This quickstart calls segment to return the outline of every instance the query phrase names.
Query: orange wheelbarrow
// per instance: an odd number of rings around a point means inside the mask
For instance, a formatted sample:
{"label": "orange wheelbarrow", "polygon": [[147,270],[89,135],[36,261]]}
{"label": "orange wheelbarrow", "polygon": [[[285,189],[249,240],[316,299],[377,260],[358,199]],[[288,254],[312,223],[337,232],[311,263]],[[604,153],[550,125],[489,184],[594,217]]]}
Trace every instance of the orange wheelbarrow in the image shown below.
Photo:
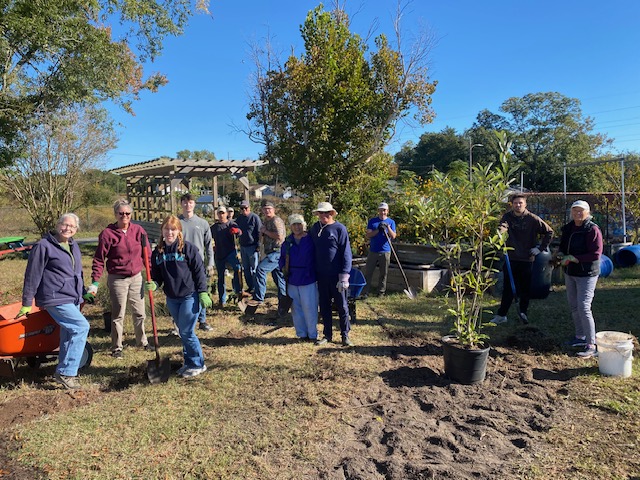
{"label": "orange wheelbarrow", "polygon": [[[0,307],[0,376],[10,377],[16,380],[15,369],[21,360],[25,360],[30,367],[37,368],[43,363],[55,360],[59,352],[60,332],[60,327],[46,310],[41,310],[34,305],[30,314],[19,318],[15,318],[21,307],[21,302]],[[80,368],[88,366],[92,362],[93,350],[91,346],[87,341],[80,363]]]}

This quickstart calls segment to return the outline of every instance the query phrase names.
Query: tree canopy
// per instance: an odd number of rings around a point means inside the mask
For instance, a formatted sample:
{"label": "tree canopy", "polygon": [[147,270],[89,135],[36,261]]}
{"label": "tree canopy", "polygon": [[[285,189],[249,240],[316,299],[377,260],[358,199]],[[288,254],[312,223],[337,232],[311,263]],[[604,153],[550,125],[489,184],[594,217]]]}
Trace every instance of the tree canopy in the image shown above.
{"label": "tree canopy", "polygon": [[358,35],[351,32],[348,16],[340,8],[327,13],[321,5],[309,12],[301,30],[305,53],[299,57],[291,55],[282,67],[268,62],[263,72],[259,72],[247,117],[251,126],[249,137],[265,146],[262,157],[278,167],[285,181],[311,198],[329,198],[340,206],[342,194],[358,177],[362,179],[387,173],[385,168],[380,168],[380,159],[389,158],[379,155],[392,136],[397,122],[415,106],[420,122],[432,120],[431,97],[437,83],[429,81],[426,66],[426,45],[413,57],[406,57],[400,50],[391,47],[385,34],[375,38],[375,51],[370,52],[367,43]]}
{"label": "tree canopy", "polygon": [[[153,59],[161,52],[165,36],[181,34],[193,7],[189,0],[12,0],[2,2],[0,9],[0,165],[10,163],[25,145],[24,129],[32,117],[45,110],[51,112],[65,105],[91,103],[109,99],[129,110],[132,103],[143,89],[154,91],[166,82],[166,78],[158,73],[147,75],[143,72],[142,62]],[[196,8],[206,8],[208,2],[199,0]]]}

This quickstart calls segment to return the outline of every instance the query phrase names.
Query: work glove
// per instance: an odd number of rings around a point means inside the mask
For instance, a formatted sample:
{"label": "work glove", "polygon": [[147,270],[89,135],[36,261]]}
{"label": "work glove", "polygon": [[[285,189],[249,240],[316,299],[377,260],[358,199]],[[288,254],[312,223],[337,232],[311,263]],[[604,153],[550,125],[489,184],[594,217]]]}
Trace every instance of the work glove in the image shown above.
{"label": "work glove", "polygon": [[536,256],[541,253],[540,249],[536,247],[532,248],[531,248],[529,252],[530,256]]}
{"label": "work glove", "polygon": [[29,314],[31,312],[32,308],[31,306],[22,306],[15,318],[19,318]]}
{"label": "work glove", "polygon": [[144,285],[145,291],[149,292],[149,291],[153,292],[157,290],[157,283],[154,281],[146,281]]}
{"label": "work glove", "polygon": [[90,293],[87,291],[86,293],[82,295],[82,297],[87,303],[92,304],[95,302],[95,295]]}
{"label": "work glove", "polygon": [[213,277],[214,275],[215,269],[214,271],[214,266],[207,266],[206,271],[206,275],[209,277]]}
{"label": "work glove", "polygon": [[231,234],[235,236],[236,235],[240,235],[242,233],[240,229],[236,227],[231,227],[229,230]]}
{"label": "work glove", "polygon": [[87,289],[87,294],[93,295],[95,298],[95,294],[96,296],[98,290],[99,282],[94,281]]}
{"label": "work glove", "polygon": [[349,274],[340,274],[339,276],[339,280],[336,286],[336,287],[340,293],[344,292],[348,290],[349,286]]}
{"label": "work glove", "polygon": [[389,225],[388,224],[384,222],[380,222],[378,226],[378,230],[382,232],[387,232],[389,227]]}
{"label": "work glove", "polygon": [[200,292],[199,295],[199,300],[202,307],[206,308],[210,308],[213,304],[212,300],[210,296],[207,292]]}
{"label": "work glove", "polygon": [[561,261],[561,265],[564,267],[568,266],[569,263],[579,263],[579,261],[572,255],[566,255],[562,257]]}

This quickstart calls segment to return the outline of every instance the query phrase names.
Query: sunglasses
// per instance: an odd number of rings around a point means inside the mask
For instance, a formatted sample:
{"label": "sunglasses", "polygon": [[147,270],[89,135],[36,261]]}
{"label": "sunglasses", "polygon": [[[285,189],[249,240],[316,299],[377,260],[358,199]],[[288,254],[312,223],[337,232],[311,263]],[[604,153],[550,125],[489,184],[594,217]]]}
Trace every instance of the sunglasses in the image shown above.
{"label": "sunglasses", "polygon": [[117,213],[121,216],[131,216],[131,212],[119,212]]}
{"label": "sunglasses", "polygon": [[250,207],[240,207],[240,210],[246,210]]}
{"label": "sunglasses", "polygon": [[329,216],[330,216],[332,212],[318,212],[317,211],[318,215]]}

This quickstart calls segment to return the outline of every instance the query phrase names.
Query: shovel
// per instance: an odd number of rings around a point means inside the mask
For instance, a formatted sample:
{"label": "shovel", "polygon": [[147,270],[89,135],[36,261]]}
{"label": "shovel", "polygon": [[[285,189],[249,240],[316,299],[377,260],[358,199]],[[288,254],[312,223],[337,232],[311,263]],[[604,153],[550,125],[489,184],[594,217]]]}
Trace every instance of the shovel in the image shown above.
{"label": "shovel", "polygon": [[508,274],[513,295],[518,315],[519,320],[520,320],[525,324],[529,323],[525,319],[521,317],[521,312],[520,307],[519,300],[516,289],[513,275],[508,254],[504,253],[504,257],[506,269]]}
{"label": "shovel", "polygon": [[[155,353],[155,359],[147,361],[147,376],[151,384],[164,383],[168,381],[171,371],[171,367],[169,358],[160,359],[159,346],[154,304],[153,293],[150,289],[148,292],[150,304],[150,309],[152,322]],[[145,234],[141,238],[143,250],[143,256],[147,281],[151,281],[149,261],[149,248]]]}
{"label": "shovel", "polygon": [[414,289],[410,286],[409,282],[400,262],[394,247],[388,234],[385,228],[383,232],[390,246],[391,252],[393,253],[394,257],[403,277],[405,284],[407,288],[402,291],[409,297],[409,298],[413,300],[417,298],[417,295]]}

